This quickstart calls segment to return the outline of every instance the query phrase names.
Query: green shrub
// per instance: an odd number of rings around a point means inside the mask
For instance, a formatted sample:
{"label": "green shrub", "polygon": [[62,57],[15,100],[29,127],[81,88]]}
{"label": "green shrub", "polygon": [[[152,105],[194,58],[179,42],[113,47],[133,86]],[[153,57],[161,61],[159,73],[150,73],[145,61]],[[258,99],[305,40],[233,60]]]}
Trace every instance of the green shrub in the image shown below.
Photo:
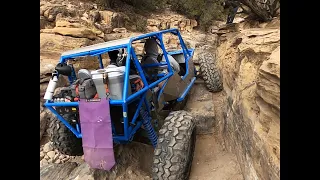
{"label": "green shrub", "polygon": [[171,9],[175,10],[180,13],[185,15],[190,18],[195,18],[199,23],[200,27],[204,28],[205,29],[209,27],[215,19],[216,20],[223,20],[223,17],[225,17],[224,13],[224,9],[222,5],[223,0],[169,0],[169,2],[168,3],[172,5]]}

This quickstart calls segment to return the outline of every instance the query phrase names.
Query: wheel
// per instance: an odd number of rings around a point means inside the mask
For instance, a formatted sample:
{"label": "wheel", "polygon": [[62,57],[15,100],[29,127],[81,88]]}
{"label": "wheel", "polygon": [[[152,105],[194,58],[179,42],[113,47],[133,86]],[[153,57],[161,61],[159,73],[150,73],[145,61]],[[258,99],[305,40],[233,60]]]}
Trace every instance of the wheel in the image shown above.
{"label": "wheel", "polygon": [[63,154],[74,156],[82,155],[83,153],[82,143],[82,139],[75,136],[62,122],[55,117],[54,117],[50,123],[49,128],[50,138],[53,144],[53,148],[58,150],[59,151]]}
{"label": "wheel", "polygon": [[207,88],[210,92],[219,92],[223,89],[223,85],[221,76],[220,72],[216,66],[216,58],[215,54],[213,54],[206,52],[201,52],[199,55],[200,72],[205,82],[205,84]]}
{"label": "wheel", "polygon": [[196,128],[193,117],[185,111],[174,111],[169,114],[169,116],[165,119],[164,124],[160,130],[157,145],[154,154],[152,172],[153,179],[158,180],[184,180],[188,179],[190,174],[194,151],[195,147],[196,137]]}

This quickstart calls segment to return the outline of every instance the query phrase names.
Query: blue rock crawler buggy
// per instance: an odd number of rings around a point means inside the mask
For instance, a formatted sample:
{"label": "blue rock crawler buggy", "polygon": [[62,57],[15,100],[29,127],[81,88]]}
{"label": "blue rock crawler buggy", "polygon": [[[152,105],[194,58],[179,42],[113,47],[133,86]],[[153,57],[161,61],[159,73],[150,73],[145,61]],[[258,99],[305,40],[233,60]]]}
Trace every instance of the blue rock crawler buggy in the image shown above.
{"label": "blue rock crawler buggy", "polygon": [[[194,49],[188,49],[183,41],[182,37],[177,29],[170,29],[112,41],[93,45],[65,52],[61,55],[61,59],[54,72],[51,81],[57,81],[61,75],[67,76],[71,86],[81,76],[76,73],[71,62],[77,61],[78,58],[85,58],[91,56],[96,57],[99,61],[100,69],[106,69],[103,65],[102,56],[111,52],[117,51],[115,60],[111,60],[112,65],[118,68],[123,66],[123,82],[116,82],[122,86],[116,90],[111,88],[112,84],[108,84],[109,92],[104,93],[109,99],[111,118],[113,142],[122,144],[127,143],[133,140],[144,141],[151,144],[155,148],[152,171],[154,179],[188,179],[190,173],[196,138],[194,118],[187,112],[182,110],[187,100],[188,94],[196,79],[196,71],[192,60]],[[53,96],[45,97],[46,101],[45,105],[57,118],[52,120],[50,133],[53,146],[62,153],[70,155],[81,155],[83,154],[79,113],[78,109],[79,103],[75,94],[71,92],[69,87],[65,87],[58,92],[53,93],[55,90],[54,82],[50,82],[47,91],[48,95],[52,92]],[[145,55],[140,56],[135,53],[134,43],[148,41],[148,39],[154,39],[157,43],[159,49],[161,53],[156,63],[143,63],[146,59]],[[181,49],[170,52],[165,48],[163,37],[167,32],[177,36],[180,42]],[[136,79],[140,80],[140,88],[133,82],[132,79]],[[113,57],[109,54],[109,58]],[[147,137],[149,141],[145,141]]]}

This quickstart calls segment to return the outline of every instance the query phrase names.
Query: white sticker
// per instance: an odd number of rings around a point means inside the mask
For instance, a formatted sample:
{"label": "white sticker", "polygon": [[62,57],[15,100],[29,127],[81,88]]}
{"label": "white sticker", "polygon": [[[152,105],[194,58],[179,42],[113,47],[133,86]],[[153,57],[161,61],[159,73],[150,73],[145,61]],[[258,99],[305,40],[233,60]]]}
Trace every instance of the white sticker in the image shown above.
{"label": "white sticker", "polygon": [[123,117],[127,117],[127,112],[123,112]]}

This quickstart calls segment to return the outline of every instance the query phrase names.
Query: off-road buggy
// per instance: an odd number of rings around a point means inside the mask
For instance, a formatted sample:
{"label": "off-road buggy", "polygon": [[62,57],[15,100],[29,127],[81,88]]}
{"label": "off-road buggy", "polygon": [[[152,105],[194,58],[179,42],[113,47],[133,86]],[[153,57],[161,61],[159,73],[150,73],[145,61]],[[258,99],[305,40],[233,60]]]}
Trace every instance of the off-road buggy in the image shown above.
{"label": "off-road buggy", "polygon": [[[195,49],[187,48],[178,29],[170,29],[127,38],[106,42],[64,52],[52,75],[45,96],[46,101],[45,105],[57,118],[52,120],[50,127],[50,133],[54,148],[65,154],[72,155],[85,155],[85,160],[95,168],[100,168],[93,163],[101,157],[103,162],[108,161],[109,155],[113,153],[112,144],[123,144],[135,140],[151,144],[155,148],[152,171],[154,179],[188,179],[190,172],[196,140],[196,127],[193,117],[187,112],[182,110],[187,100],[189,91],[195,82],[197,74],[192,58]],[[96,57],[99,62],[99,70],[80,69],[76,74],[73,64],[78,58]],[[181,46],[181,50],[169,51],[165,47],[163,37],[167,32],[177,36]],[[56,83],[62,75],[69,78],[70,86],[60,88],[57,92]],[[145,54],[140,55],[136,53],[134,46],[135,42],[145,42]],[[102,59],[106,53],[110,59],[109,65],[105,68]],[[201,70],[206,73],[213,70],[208,62]],[[110,169],[113,165],[107,168],[101,165],[100,169]],[[213,83],[208,79],[209,85]],[[96,153],[96,157],[91,155]]]}

